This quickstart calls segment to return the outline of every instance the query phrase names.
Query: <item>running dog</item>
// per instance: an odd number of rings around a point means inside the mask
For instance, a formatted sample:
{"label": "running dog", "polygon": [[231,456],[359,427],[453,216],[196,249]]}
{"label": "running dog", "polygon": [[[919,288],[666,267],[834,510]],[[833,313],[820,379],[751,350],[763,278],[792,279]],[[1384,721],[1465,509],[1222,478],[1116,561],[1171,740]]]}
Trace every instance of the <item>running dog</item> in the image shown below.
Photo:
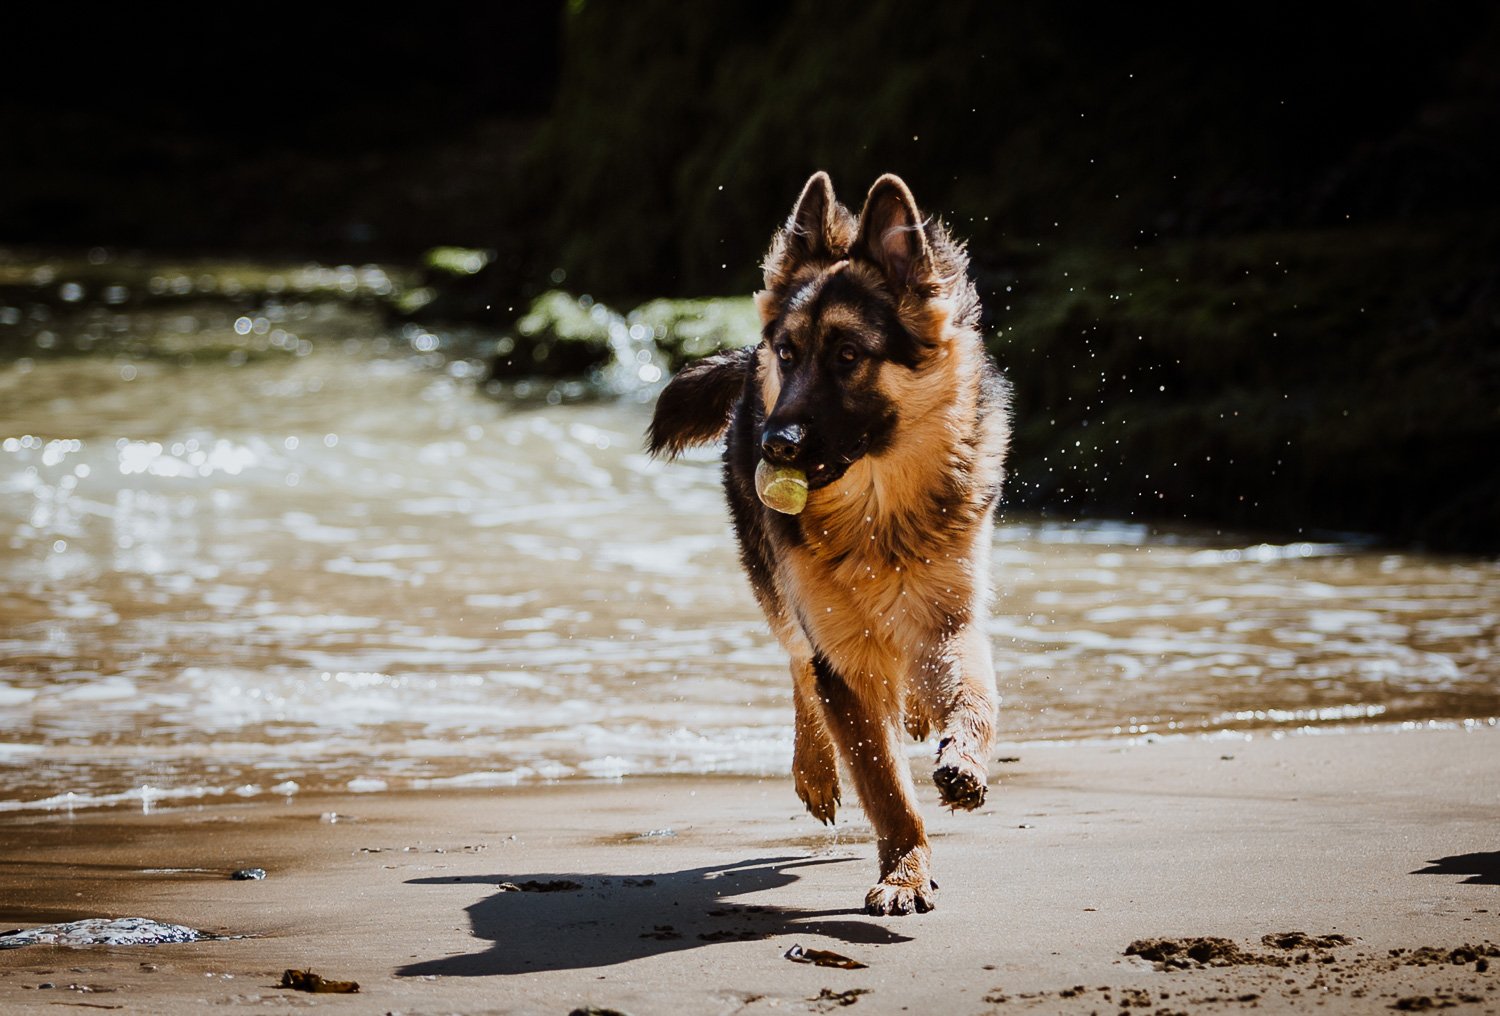
{"label": "running dog", "polygon": [[[727,434],[723,480],[744,567],[773,633],[790,656],[795,708],[794,776],[797,794],[814,817],[831,825],[841,799],[839,762],[842,758],[877,835],[880,879],[864,899],[869,914],[894,915],[929,911],[937,903],[929,845],[901,740],[901,727],[918,739],[939,733],[934,781],[943,804],[968,811],[983,804],[997,715],[995,680],[985,625],[989,595],[989,547],[1009,436],[1009,390],[981,343],[979,302],[964,249],[940,222],[922,217],[906,184],[893,174],[875,181],[857,218],[836,200],[827,173],[812,175],[764,260],[764,289],[755,295],[763,328],[760,344],[706,358],[682,370],[660,394],[648,435],[651,453],[669,457]],[[758,497],[757,468],[804,478],[806,502],[773,510]]]}

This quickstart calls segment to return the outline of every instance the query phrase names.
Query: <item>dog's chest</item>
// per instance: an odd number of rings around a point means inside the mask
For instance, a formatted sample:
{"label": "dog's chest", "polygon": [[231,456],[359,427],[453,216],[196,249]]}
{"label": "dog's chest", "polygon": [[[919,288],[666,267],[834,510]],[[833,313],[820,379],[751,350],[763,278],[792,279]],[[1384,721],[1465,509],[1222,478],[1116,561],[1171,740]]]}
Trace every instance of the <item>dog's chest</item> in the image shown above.
{"label": "dog's chest", "polygon": [[886,680],[903,675],[914,661],[931,652],[972,600],[973,588],[965,558],[943,541],[934,541],[916,554],[893,558],[881,540],[825,542],[812,539],[787,555],[784,581],[798,606],[798,614],[813,646],[833,661],[845,676]]}

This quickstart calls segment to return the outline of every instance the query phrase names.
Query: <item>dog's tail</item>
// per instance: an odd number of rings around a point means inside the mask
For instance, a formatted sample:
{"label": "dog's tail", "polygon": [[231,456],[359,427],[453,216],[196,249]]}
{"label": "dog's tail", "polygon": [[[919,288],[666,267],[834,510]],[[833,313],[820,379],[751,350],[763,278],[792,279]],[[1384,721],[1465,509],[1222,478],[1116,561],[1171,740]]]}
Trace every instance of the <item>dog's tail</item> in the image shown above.
{"label": "dog's tail", "polygon": [[753,375],[756,346],[743,348],[706,357],[686,367],[675,376],[659,396],[648,432],[649,451],[654,456],[675,457],[689,447],[717,440],[727,428],[731,412],[747,381]]}

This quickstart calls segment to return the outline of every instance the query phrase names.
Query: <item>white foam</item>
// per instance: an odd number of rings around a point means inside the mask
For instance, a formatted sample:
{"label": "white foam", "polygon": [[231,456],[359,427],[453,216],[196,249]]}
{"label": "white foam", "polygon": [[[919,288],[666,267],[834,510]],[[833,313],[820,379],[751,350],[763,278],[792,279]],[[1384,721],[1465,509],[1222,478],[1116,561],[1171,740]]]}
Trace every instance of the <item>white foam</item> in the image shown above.
{"label": "white foam", "polygon": [[30,688],[22,688],[0,683],[0,707],[21,705],[33,701],[37,695],[37,690]]}
{"label": "white foam", "polygon": [[0,812],[75,810],[84,808],[103,807],[139,802],[143,811],[148,811],[156,802],[198,799],[221,796],[226,793],[225,788],[198,786],[166,788],[143,785],[130,790],[114,793],[95,794],[71,791],[32,801],[0,801]]}
{"label": "white foam", "polygon": [[357,777],[346,782],[346,789],[353,793],[377,793],[390,789],[387,780],[369,777]]}
{"label": "white foam", "polygon": [[71,686],[56,696],[58,700],[72,703],[115,701],[135,698],[140,694],[137,685],[129,679],[121,676],[91,679],[86,683]]}
{"label": "white foam", "polygon": [[114,947],[192,942],[219,937],[184,926],[165,923],[146,918],[128,917],[124,918],[94,918],[33,928],[0,936],[0,948],[15,948],[32,944],[42,944],[75,947],[98,945]]}

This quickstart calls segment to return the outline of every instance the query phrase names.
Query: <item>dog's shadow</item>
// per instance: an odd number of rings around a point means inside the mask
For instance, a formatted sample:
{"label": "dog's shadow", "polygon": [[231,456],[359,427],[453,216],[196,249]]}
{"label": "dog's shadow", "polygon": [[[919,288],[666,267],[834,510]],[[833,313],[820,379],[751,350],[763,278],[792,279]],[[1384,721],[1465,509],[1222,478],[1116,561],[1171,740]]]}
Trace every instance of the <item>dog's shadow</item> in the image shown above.
{"label": "dog's shadow", "polygon": [[458,954],[415,962],[398,969],[398,976],[480,976],[601,967],[651,956],[734,941],[762,940],[785,934],[803,933],[853,944],[897,943],[911,940],[884,927],[858,910],[821,911],[727,902],[725,898],[785,887],[799,880],[795,869],[847,860],[842,858],[768,857],[721,865],[637,876],[567,873],[422,878],[408,881],[410,885],[488,884],[497,890],[467,908],[474,936],[493,942],[485,952]]}
{"label": "dog's shadow", "polygon": [[1491,851],[1449,856],[1428,861],[1428,867],[1410,873],[1412,874],[1470,875],[1459,884],[1500,885],[1500,851]]}

